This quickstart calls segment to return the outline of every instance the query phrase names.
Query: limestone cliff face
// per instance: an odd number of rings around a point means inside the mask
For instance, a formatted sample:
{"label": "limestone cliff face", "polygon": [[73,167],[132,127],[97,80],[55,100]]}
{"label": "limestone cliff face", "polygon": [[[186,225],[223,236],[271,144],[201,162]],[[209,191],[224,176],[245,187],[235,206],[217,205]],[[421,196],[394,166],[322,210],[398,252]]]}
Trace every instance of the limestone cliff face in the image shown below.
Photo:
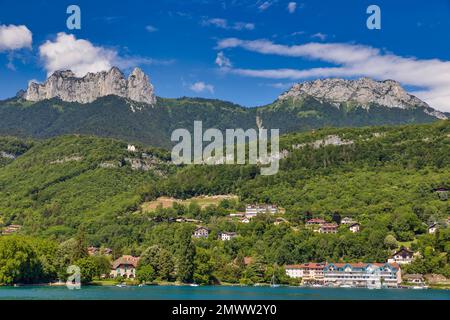
{"label": "limestone cliff face", "polygon": [[109,70],[97,73],[89,73],[85,76],[81,78],[76,77],[72,70],[54,72],[42,85],[34,82],[30,83],[27,90],[24,95],[25,99],[31,101],[39,101],[52,98],[57,97],[64,101],[71,102],[88,103],[92,102],[98,98],[109,95],[115,95],[136,101],[151,104],[155,103],[154,89],[149,80],[148,76],[139,68],[135,68],[127,79],[118,68],[114,67]]}
{"label": "limestone cliff face", "polygon": [[409,109],[412,108],[422,108],[424,112],[441,119],[447,118],[444,114],[431,108],[428,104],[405,91],[398,82],[392,80],[378,81],[368,78],[362,78],[357,80],[331,79],[318,80],[296,84],[291,89],[280,96],[278,100],[283,100],[291,98],[295,99],[310,96],[320,101],[325,101],[333,103],[338,107],[340,103],[347,102],[355,102],[362,107],[369,108],[371,103],[391,108]]}

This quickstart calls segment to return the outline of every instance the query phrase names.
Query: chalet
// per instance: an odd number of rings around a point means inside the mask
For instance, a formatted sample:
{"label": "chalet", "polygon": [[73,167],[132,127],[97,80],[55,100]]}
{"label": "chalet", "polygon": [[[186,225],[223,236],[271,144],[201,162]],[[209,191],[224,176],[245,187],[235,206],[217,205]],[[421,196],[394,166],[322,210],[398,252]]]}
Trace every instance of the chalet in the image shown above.
{"label": "chalet", "polygon": [[285,219],[281,217],[279,217],[275,219],[274,225],[279,225],[283,223],[287,223],[289,222]]}
{"label": "chalet", "polygon": [[355,220],[349,217],[345,217],[341,220],[341,224],[347,225],[351,225],[357,223]]}
{"label": "chalet", "polygon": [[276,205],[266,204],[259,204],[257,205],[247,205],[246,208],[245,216],[248,217],[253,217],[259,214],[264,213],[276,214],[279,211],[277,206]]}
{"label": "chalet", "polygon": [[223,241],[229,241],[236,237],[237,237],[237,233],[233,232],[220,232],[219,235],[219,239]]}
{"label": "chalet", "polygon": [[438,224],[436,223],[431,224],[428,228],[428,232],[429,234],[433,234],[437,231],[438,227]]}
{"label": "chalet", "polygon": [[359,287],[371,287],[384,285],[386,287],[398,287],[402,280],[401,275],[401,267],[396,263],[331,263],[326,265],[323,271],[324,275],[324,283],[328,285],[340,286],[345,285]]}
{"label": "chalet", "polygon": [[408,274],[403,277],[404,282],[407,282],[405,283],[421,286],[423,286],[425,283],[423,276],[420,274]]}
{"label": "chalet", "polygon": [[113,263],[110,275],[112,278],[121,277],[133,279],[136,275],[136,269],[139,261],[139,257],[135,257],[128,255],[124,255],[113,262]]}
{"label": "chalet", "polygon": [[195,229],[193,236],[195,238],[208,238],[210,230],[204,227],[199,227]]}
{"label": "chalet", "polygon": [[303,282],[308,283],[323,283],[324,279],[323,275],[323,271],[325,267],[326,263],[303,263],[305,264],[289,265],[285,266],[286,275],[292,278],[302,278]]}
{"label": "chalet", "polygon": [[360,224],[358,223],[354,223],[349,226],[349,230],[354,233],[356,233],[360,231]]}
{"label": "chalet", "polygon": [[319,229],[319,233],[329,234],[330,233],[337,233],[337,228],[338,228],[337,224],[333,223],[324,223],[326,224],[322,224]]}
{"label": "chalet", "polygon": [[240,218],[239,221],[239,222],[244,223],[250,223],[250,219],[246,217],[242,217],[244,218]]}
{"label": "chalet", "polygon": [[2,235],[8,235],[13,234],[19,232],[22,227],[21,225],[17,225],[13,224],[4,228],[2,232]]}
{"label": "chalet", "polygon": [[402,247],[399,251],[395,252],[389,260],[388,258],[388,263],[408,264],[411,263],[414,257],[414,252]]}

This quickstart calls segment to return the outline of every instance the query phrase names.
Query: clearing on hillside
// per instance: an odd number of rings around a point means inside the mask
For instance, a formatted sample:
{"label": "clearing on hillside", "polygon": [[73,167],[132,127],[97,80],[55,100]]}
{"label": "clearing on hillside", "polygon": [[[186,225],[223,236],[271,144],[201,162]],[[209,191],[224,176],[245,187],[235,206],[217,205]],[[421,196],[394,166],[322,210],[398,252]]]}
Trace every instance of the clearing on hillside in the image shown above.
{"label": "clearing on hillside", "polygon": [[171,208],[175,202],[186,206],[194,202],[198,204],[202,209],[210,205],[217,205],[223,200],[238,200],[238,196],[234,195],[215,195],[213,196],[199,196],[184,200],[168,197],[160,197],[153,201],[143,203],[142,208],[144,212],[149,212],[154,211],[160,204],[164,208]]}

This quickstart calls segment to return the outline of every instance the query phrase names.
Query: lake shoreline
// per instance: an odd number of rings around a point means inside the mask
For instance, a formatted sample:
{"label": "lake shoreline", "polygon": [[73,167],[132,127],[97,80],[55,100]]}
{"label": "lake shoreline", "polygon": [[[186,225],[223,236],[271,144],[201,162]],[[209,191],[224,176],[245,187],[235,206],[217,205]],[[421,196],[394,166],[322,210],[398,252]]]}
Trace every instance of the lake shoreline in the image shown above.
{"label": "lake shoreline", "polygon": [[[251,288],[257,288],[261,287],[266,288],[271,288],[271,285],[263,283],[254,285],[247,285],[228,283],[209,285],[195,285],[187,283],[169,282],[161,282],[159,283],[147,283],[143,285],[146,287],[228,287]],[[0,285],[0,289],[5,288],[50,287],[66,287],[66,282],[56,282],[54,283],[30,284],[15,284],[10,286]],[[115,287],[122,283],[111,281],[93,281],[92,283],[80,285],[83,287]],[[429,285],[429,287],[422,290],[432,289],[433,290],[441,290],[446,291],[450,290],[450,285],[442,285],[439,284],[435,285]],[[287,288],[318,289],[311,286],[278,285],[280,287]],[[409,285],[403,285],[396,288],[383,288],[383,290],[391,290],[399,289],[418,290]],[[126,287],[138,287],[141,285],[134,283],[124,283]],[[329,289],[348,289],[344,288],[329,286],[318,287],[320,288]],[[365,287],[353,287],[349,289],[363,289],[372,290]]]}
{"label": "lake shoreline", "polygon": [[38,286],[16,287],[0,287],[0,300],[175,300],[298,300],[450,300],[450,291],[430,289],[425,290],[393,289],[385,289],[373,290],[361,288],[333,288],[293,287],[283,286],[279,287],[261,286],[206,286],[192,287],[188,285],[178,286],[146,286],[142,287],[134,286],[119,287],[115,286],[89,286],[83,286],[78,290],[71,290],[63,286]]}

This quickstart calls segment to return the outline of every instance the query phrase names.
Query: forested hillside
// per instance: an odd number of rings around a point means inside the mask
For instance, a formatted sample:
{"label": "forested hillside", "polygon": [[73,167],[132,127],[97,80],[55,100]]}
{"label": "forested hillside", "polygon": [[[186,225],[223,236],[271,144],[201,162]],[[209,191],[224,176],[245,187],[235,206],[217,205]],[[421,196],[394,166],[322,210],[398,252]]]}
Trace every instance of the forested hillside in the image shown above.
{"label": "forested hillside", "polygon": [[[65,136],[42,141],[25,141],[9,138],[1,139],[0,150],[18,155],[0,167],[0,218],[4,226],[12,223],[24,225],[20,232],[60,242],[73,237],[82,229],[88,245],[111,247],[115,256],[124,253],[139,255],[152,246],[191,264],[180,279],[184,281],[213,282],[258,281],[273,274],[273,265],[311,261],[385,261],[394,248],[406,245],[428,257],[427,264],[411,266],[423,270],[448,274],[449,232],[444,223],[450,214],[450,202],[435,192],[437,188],[450,188],[450,121],[441,121],[432,124],[385,127],[327,129],[284,135],[281,140],[281,148],[287,156],[280,164],[280,172],[273,176],[260,176],[257,166],[174,166],[169,163],[169,152],[137,145],[139,152],[128,152],[126,143],[115,140],[85,136]],[[144,212],[139,204],[163,196],[182,198],[213,194],[237,194],[240,201],[223,200],[219,205],[202,209],[193,202],[187,207],[177,205],[168,209],[157,208],[154,212]],[[242,210],[249,203],[273,203],[285,209],[283,216],[288,222],[277,226],[273,224],[275,217],[263,215],[246,224],[229,218],[227,214]],[[328,221],[348,216],[361,223],[362,232],[354,234],[342,226],[337,234],[316,234],[304,227],[305,220],[311,217],[321,217]],[[189,240],[195,224],[174,222],[180,216],[199,220],[212,231],[208,240]],[[220,231],[235,231],[239,235],[235,240],[225,243],[216,239]],[[427,225],[432,222],[441,223],[442,231],[435,235],[427,235]],[[253,258],[257,263],[250,269],[242,263],[244,256]],[[186,245],[180,250],[179,241]],[[194,251],[182,251],[192,247]]]}
{"label": "forested hillside", "polygon": [[416,123],[428,123],[438,120],[425,112],[420,108],[402,109],[371,105],[369,109],[350,103],[343,104],[338,107],[328,102],[319,101],[311,97],[303,99],[276,101],[268,105],[255,108],[246,108],[229,102],[196,98],[184,98],[174,99],[158,98],[155,105],[140,103],[115,96],[107,96],[98,99],[91,103],[84,104],[65,102],[55,98],[35,103],[18,98],[0,101],[0,134],[39,138],[48,138],[66,134],[90,134],[103,137],[110,137],[132,142],[139,142],[154,146],[169,147],[173,144],[170,140],[172,131],[181,127],[192,131],[194,121],[203,121],[203,128],[217,128],[221,130],[229,128],[257,128],[257,119],[264,128],[278,128],[282,134],[298,131],[307,131],[315,128],[328,127],[357,127],[371,125],[390,125]]}

